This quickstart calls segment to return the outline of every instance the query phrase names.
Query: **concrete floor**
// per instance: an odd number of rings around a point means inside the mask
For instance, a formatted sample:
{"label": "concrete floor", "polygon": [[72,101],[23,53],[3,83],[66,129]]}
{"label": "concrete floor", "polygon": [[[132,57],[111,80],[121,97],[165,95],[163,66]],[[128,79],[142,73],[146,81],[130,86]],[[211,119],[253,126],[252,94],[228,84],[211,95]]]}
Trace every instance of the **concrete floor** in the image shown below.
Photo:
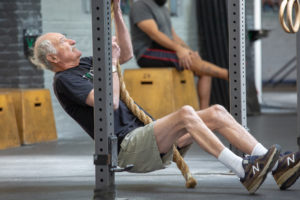
{"label": "concrete floor", "polygon": [[[92,199],[94,186],[94,167],[92,157],[94,145],[92,141],[81,132],[71,139],[61,139],[56,142],[28,146],[0,151],[0,200],[61,200],[81,200]],[[300,198],[300,180],[289,191],[279,191],[271,175],[269,175],[266,181],[255,195],[249,195],[240,183],[237,177],[229,173],[227,169],[214,158],[210,156],[194,145],[188,154],[186,160],[191,170],[198,182],[198,186],[194,189],[186,189],[184,185],[184,181],[175,165],[171,165],[168,169],[146,174],[140,174],[120,173],[116,174],[117,197],[122,198],[139,200],[152,199],[179,199],[186,199],[190,200],[197,199],[287,199],[293,200]],[[293,113],[285,113],[281,114],[265,114],[258,116],[248,118],[248,125],[252,133],[267,146],[276,143],[280,143],[284,150],[289,149],[294,151],[298,149],[296,142],[296,115]]]}

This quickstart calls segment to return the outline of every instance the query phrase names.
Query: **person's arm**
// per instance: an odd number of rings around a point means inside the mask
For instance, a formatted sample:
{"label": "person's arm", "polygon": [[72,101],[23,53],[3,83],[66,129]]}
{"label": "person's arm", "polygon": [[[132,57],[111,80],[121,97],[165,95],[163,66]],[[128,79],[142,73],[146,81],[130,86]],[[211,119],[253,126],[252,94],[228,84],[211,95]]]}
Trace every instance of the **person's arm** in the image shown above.
{"label": "person's arm", "polygon": [[156,23],[153,19],[146,19],[148,20],[144,20],[138,23],[137,24],[138,27],[145,33],[154,41],[162,46],[166,48],[177,52],[178,51],[181,49],[181,46],[172,40],[165,34],[163,32],[159,31],[158,27]]}
{"label": "person's arm", "polygon": [[172,33],[173,41],[185,48],[190,49],[188,45],[178,36],[173,28],[172,29]]}
{"label": "person's arm", "polygon": [[[120,92],[119,78],[118,74],[116,70],[117,62],[120,56],[120,49],[117,43],[115,38],[113,38],[112,41],[112,67],[113,85],[113,106],[114,110],[115,110],[119,108],[119,104]],[[86,100],[86,104],[93,107],[94,105],[94,89],[92,89],[88,96]]]}
{"label": "person's arm", "polygon": [[122,14],[120,7],[120,0],[114,0],[113,5],[114,3],[114,17],[116,33],[118,44],[121,50],[121,54],[119,60],[120,64],[122,64],[126,62],[132,58],[133,56],[133,52],[131,40],[130,35],[126,26],[123,19]]}
{"label": "person's arm", "polygon": [[[119,81],[118,73],[116,72],[111,73],[113,74],[113,109],[115,110],[119,108],[119,96],[120,92]],[[92,107],[94,106],[94,89],[92,89],[88,96],[86,100],[86,104]]]}
{"label": "person's arm", "polygon": [[190,50],[187,49],[178,44],[167,36],[167,35],[160,31],[156,23],[153,19],[147,19],[137,23],[137,26],[145,33],[154,41],[164,47],[171,50],[175,51],[179,59],[179,64],[187,69],[189,69],[191,64]]}

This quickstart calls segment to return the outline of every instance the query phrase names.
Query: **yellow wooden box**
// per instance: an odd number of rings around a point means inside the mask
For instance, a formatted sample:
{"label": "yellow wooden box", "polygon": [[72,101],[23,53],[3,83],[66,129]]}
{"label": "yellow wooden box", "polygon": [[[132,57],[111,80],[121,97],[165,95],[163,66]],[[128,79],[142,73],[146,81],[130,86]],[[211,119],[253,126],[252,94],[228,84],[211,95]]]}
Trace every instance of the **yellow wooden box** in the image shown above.
{"label": "yellow wooden box", "polygon": [[18,130],[15,113],[12,100],[10,96],[5,93],[0,93],[0,139],[0,149],[5,149],[13,147],[17,147],[20,146],[20,141],[19,137]]}
{"label": "yellow wooden box", "polygon": [[184,105],[191,105],[194,109],[199,110],[199,104],[194,82],[194,77],[192,72],[186,70],[179,72],[173,68],[145,68],[143,69],[130,69],[124,70],[124,81],[126,85],[127,89],[132,97],[139,105],[156,119],[160,118],[178,109]]}
{"label": "yellow wooden box", "polygon": [[22,144],[31,144],[35,143],[52,141],[57,139],[57,136],[55,123],[50,93],[48,89],[0,89],[0,90],[9,92],[10,96],[12,97],[15,109],[17,122],[18,126],[20,139]]}

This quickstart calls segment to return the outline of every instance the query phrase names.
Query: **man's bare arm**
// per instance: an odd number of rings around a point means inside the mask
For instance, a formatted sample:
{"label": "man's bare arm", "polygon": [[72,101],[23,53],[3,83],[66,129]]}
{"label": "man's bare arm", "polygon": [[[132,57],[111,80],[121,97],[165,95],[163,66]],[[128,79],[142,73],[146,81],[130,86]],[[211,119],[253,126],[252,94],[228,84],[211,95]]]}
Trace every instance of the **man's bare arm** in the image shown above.
{"label": "man's bare arm", "polygon": [[[112,67],[113,85],[113,104],[114,110],[118,109],[119,107],[120,88],[119,79],[118,72],[117,74],[116,68],[117,62],[120,56],[120,48],[117,43],[115,37],[113,37],[112,40]],[[94,89],[92,89],[89,94],[86,100],[86,104],[93,107],[94,105]]]}
{"label": "man's bare arm", "polygon": [[173,41],[185,48],[190,49],[188,45],[178,36],[173,28],[172,27],[172,31]]}
{"label": "man's bare arm", "polygon": [[176,51],[180,50],[181,46],[175,42],[166,35],[160,31],[159,30],[156,23],[153,19],[147,19],[149,20],[144,20],[138,23],[137,24],[138,27],[144,32],[154,41],[164,47],[171,50]]}
{"label": "man's bare arm", "polygon": [[[115,110],[119,108],[119,97],[120,93],[119,80],[118,73],[116,72],[114,73],[113,74],[113,109]],[[92,89],[89,94],[86,100],[86,104],[92,107],[94,107],[94,89]]]}
{"label": "man's bare arm", "polygon": [[114,0],[114,15],[117,40],[121,50],[121,54],[119,60],[120,64],[122,64],[126,62],[132,58],[133,56],[133,52],[131,40],[130,35],[126,26],[123,19],[122,14],[120,7],[120,0]]}
{"label": "man's bare arm", "polygon": [[144,32],[154,41],[164,47],[171,50],[175,51],[179,59],[179,64],[187,69],[189,69],[191,64],[190,50],[184,48],[171,39],[165,34],[160,31],[159,31],[158,27],[156,23],[153,19],[147,19],[149,20],[144,20],[138,23],[137,24],[138,27]]}

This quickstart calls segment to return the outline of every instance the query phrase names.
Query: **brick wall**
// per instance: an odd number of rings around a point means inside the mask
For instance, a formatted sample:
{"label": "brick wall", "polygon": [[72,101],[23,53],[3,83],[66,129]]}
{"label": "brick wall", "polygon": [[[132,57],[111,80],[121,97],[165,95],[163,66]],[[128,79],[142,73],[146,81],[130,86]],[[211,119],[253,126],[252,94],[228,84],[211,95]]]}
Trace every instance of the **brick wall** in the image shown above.
{"label": "brick wall", "polygon": [[23,28],[32,31],[41,32],[41,23],[40,0],[20,0],[16,1],[6,0],[1,0],[0,3],[0,74],[0,87],[11,88],[39,88],[44,86],[43,71],[37,69],[31,65],[24,55],[23,38]]}

